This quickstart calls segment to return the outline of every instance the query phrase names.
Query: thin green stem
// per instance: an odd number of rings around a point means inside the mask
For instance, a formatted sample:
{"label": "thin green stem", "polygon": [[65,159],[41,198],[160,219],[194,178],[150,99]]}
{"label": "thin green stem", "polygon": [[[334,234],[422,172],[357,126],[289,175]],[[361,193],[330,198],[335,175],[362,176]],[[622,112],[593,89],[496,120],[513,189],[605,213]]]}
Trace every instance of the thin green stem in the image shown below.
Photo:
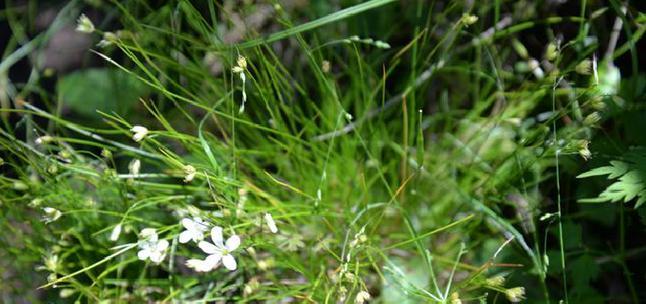
{"label": "thin green stem", "polygon": [[[552,120],[553,138],[553,142],[555,150],[555,164],[556,174],[555,178],[556,180],[557,201],[558,229],[559,241],[560,257],[563,285],[563,290],[566,304],[569,303],[568,294],[567,280],[564,245],[563,236],[562,213],[560,186],[560,176],[559,157],[560,151],[556,123],[556,119]],[[552,113],[556,113],[556,98],[554,92],[559,84],[561,79],[557,79],[554,83],[552,91]]]}

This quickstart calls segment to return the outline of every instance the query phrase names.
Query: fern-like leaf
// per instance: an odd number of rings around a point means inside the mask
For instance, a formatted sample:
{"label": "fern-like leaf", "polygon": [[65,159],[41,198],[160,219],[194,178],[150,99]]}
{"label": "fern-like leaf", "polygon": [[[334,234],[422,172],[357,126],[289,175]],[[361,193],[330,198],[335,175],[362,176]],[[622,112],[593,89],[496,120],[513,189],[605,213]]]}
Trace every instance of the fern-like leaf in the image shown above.
{"label": "fern-like leaf", "polygon": [[577,178],[583,178],[607,175],[609,180],[616,180],[611,184],[596,198],[590,198],[580,199],[579,202],[584,203],[591,203],[614,202],[622,201],[625,203],[637,199],[635,208],[640,207],[646,200],[646,148],[636,148],[624,155],[624,159],[620,161],[618,160],[611,161],[609,166],[599,167],[579,175]]}

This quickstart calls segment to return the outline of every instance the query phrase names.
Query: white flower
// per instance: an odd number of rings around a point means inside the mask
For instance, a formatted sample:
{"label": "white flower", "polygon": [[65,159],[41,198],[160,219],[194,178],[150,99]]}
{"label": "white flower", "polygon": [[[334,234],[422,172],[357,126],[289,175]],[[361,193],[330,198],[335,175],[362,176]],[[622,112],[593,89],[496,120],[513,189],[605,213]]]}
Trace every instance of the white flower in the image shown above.
{"label": "white flower", "polygon": [[151,228],[145,228],[140,232],[141,239],[138,244],[140,250],[137,255],[140,260],[144,260],[150,259],[154,263],[158,264],[162,262],[166,255],[166,250],[169,245],[168,241],[164,240],[159,240],[155,229]]}
{"label": "white flower", "polygon": [[371,298],[370,294],[366,291],[361,291],[359,292],[358,292],[355,299],[355,303],[360,304],[362,304]]}
{"label": "white flower", "polygon": [[80,14],[82,15],[78,18],[77,23],[76,31],[84,33],[90,33],[94,32],[95,28],[92,22],[85,14]]}
{"label": "white flower", "polygon": [[103,48],[113,44],[114,42],[118,40],[118,36],[115,33],[111,32],[106,32],[103,34],[103,38],[97,45],[97,46]]}
{"label": "white flower", "polygon": [[468,26],[473,24],[479,20],[478,16],[469,14],[468,13],[464,13],[462,16],[462,18],[460,20],[464,25],[468,27]]}
{"label": "white flower", "polygon": [[180,233],[179,238],[180,243],[186,243],[192,240],[195,242],[199,242],[204,238],[204,234],[208,229],[207,224],[200,218],[195,217],[194,219],[185,218],[181,220],[181,224],[183,225],[186,230]]}
{"label": "white flower", "polygon": [[222,227],[217,226],[212,228],[211,233],[212,243],[201,241],[198,245],[205,253],[209,254],[205,260],[193,259],[188,260],[186,264],[189,267],[193,268],[197,271],[204,272],[214,269],[221,260],[223,265],[229,270],[233,271],[238,267],[234,257],[230,253],[239,247],[240,243],[240,239],[237,235],[233,235],[224,242],[223,241]]}
{"label": "white flower", "polygon": [[131,175],[135,175],[135,176],[139,174],[141,166],[141,163],[139,159],[134,159],[129,163],[128,168]]}
{"label": "white flower", "polygon": [[242,113],[244,111],[245,105],[247,98],[245,87],[246,80],[246,76],[244,72],[247,68],[247,62],[245,57],[240,55],[239,54],[237,61],[237,66],[236,66],[232,68],[232,72],[235,73],[239,74],[239,76],[242,82],[242,102],[241,106],[238,113]]}
{"label": "white flower", "polygon": [[184,182],[187,183],[191,182],[194,178],[196,174],[196,170],[193,166],[189,165],[185,165],[183,169],[184,169],[185,179],[184,177]]}
{"label": "white flower", "polygon": [[50,223],[55,221],[61,217],[62,213],[57,209],[50,207],[46,207],[42,209],[45,212],[45,216],[43,217],[43,221],[45,221],[45,223]]}
{"label": "white flower", "polygon": [[542,68],[540,67],[540,63],[536,60],[532,58],[533,59],[529,59],[529,61],[527,63],[530,69],[534,75],[537,79],[541,79],[544,78],[544,72]]}
{"label": "white flower", "polygon": [[61,266],[59,256],[50,252],[44,258],[44,268],[52,272],[56,272],[60,267]]}
{"label": "white flower", "polygon": [[525,288],[523,287],[513,287],[515,288],[506,289],[504,292],[508,300],[513,303],[517,303],[522,301],[525,297]]}
{"label": "white flower", "polygon": [[270,231],[273,233],[277,233],[278,231],[278,229],[274,220],[271,214],[269,213],[265,213],[264,217],[266,221]]}
{"label": "white flower", "polygon": [[135,125],[129,130],[134,133],[132,137],[132,138],[135,142],[139,142],[140,141],[148,134],[149,130],[143,126]]}
{"label": "white flower", "polygon": [[120,223],[114,227],[111,233],[110,238],[111,241],[116,242],[118,239],[122,230],[122,224]]}
{"label": "white flower", "polygon": [[240,55],[239,55],[237,59],[237,61],[238,67],[239,67],[244,70],[245,69],[247,68],[247,62],[245,57]]}

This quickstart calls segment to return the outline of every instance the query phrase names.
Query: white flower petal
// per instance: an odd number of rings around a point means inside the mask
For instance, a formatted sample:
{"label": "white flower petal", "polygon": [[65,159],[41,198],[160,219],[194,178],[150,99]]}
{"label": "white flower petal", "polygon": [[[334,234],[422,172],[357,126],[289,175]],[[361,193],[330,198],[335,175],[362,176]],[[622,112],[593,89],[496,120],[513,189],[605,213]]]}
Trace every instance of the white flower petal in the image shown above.
{"label": "white flower petal", "polygon": [[161,240],[157,243],[156,250],[161,252],[166,250],[168,248],[169,244],[170,243],[166,240]]}
{"label": "white flower petal", "polygon": [[158,236],[155,229],[151,228],[144,228],[140,233],[141,238],[148,241],[153,242],[157,242],[158,238]]}
{"label": "white flower petal", "polygon": [[203,250],[202,251],[208,254],[219,254],[221,253],[221,249],[216,246],[215,245],[205,241],[200,241],[198,245],[199,248]]}
{"label": "white flower petal", "polygon": [[150,255],[150,250],[145,249],[143,250],[138,251],[137,255],[140,260],[146,260]]}
{"label": "white flower petal", "polygon": [[194,219],[195,229],[198,230],[203,233],[204,232],[208,231],[208,224],[201,219],[200,218],[196,218]]}
{"label": "white flower petal", "polygon": [[236,235],[234,235],[227,239],[225,248],[229,251],[233,251],[239,247],[240,243],[241,242],[239,237]]}
{"label": "white flower petal", "polygon": [[207,224],[199,217],[194,217],[193,220],[193,222],[197,224],[197,226],[204,226]]}
{"label": "white flower petal", "polygon": [[278,229],[274,220],[271,214],[270,213],[266,213],[265,216],[264,216],[270,231],[273,233],[277,233],[278,231]]}
{"label": "white flower petal", "polygon": [[187,266],[194,269],[199,272],[207,272],[213,270],[217,265],[221,258],[221,256],[219,255],[208,255],[205,260],[193,259],[188,260],[186,263]]}
{"label": "white flower petal", "polygon": [[194,269],[199,272],[203,272],[206,271],[204,266],[205,261],[204,261],[197,259],[191,259],[187,260],[185,265],[190,268]]}
{"label": "white flower petal", "polygon": [[194,229],[195,225],[194,221],[188,218],[183,218],[181,221],[182,227],[183,225],[186,230],[190,230]]}
{"label": "white flower petal", "polygon": [[144,133],[148,132],[148,129],[145,127],[137,125],[135,125],[129,130],[135,133]]}
{"label": "white flower petal", "polygon": [[233,256],[229,254],[222,256],[222,262],[225,267],[229,270],[234,271],[232,270],[236,270],[237,266],[237,264]]}
{"label": "white flower petal", "polygon": [[138,142],[139,142],[144,138],[144,134],[142,133],[135,133],[132,137],[133,141]]}
{"label": "white flower petal", "polygon": [[200,272],[207,272],[212,270],[214,268],[205,261],[197,259],[192,259],[188,261],[187,262],[187,266],[194,269],[195,271]]}
{"label": "white flower petal", "polygon": [[121,224],[117,224],[112,231],[110,236],[110,240],[114,242],[117,241],[121,233],[122,229],[122,225]]}
{"label": "white flower petal", "polygon": [[157,252],[152,252],[150,256],[150,260],[154,263],[158,264],[162,262],[164,259],[166,254],[162,251],[155,251]]}
{"label": "white flower petal", "polygon": [[215,268],[222,258],[222,255],[220,254],[214,254],[206,257],[205,262],[205,264],[211,268],[211,269]]}
{"label": "white flower petal", "polygon": [[181,232],[179,236],[179,242],[182,243],[186,243],[190,241],[193,237],[192,233],[190,231],[186,230],[182,232]]}
{"label": "white flower petal", "polygon": [[211,237],[213,241],[216,246],[223,247],[223,234],[222,232],[223,228],[218,226],[216,226],[211,229]]}

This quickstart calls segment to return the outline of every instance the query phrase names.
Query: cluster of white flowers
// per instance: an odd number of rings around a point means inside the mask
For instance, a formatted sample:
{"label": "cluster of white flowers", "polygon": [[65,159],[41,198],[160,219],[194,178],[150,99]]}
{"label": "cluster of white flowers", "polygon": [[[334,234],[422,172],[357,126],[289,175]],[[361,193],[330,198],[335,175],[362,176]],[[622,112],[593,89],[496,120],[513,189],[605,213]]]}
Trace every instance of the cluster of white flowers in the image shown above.
{"label": "cluster of white flowers", "polygon": [[[198,246],[207,256],[203,259],[191,259],[187,260],[186,265],[198,272],[208,272],[214,270],[221,264],[228,270],[233,271],[237,269],[237,263],[235,258],[232,253],[240,247],[241,240],[238,235],[233,234],[225,241],[223,233],[223,228],[219,226],[215,226],[210,229],[210,234],[211,242],[204,240],[206,231],[209,231],[209,224],[197,216],[192,218],[183,218],[180,222],[184,229],[179,235],[179,242],[183,244],[191,242],[195,242]],[[146,228],[141,231],[138,245],[139,249],[138,256],[139,260],[149,260],[157,264],[161,263],[165,257],[169,244],[167,240],[160,240],[156,230],[151,228]],[[264,218],[269,228],[272,233],[278,233],[278,228],[270,213],[265,213]],[[122,225],[120,222],[113,230],[110,237],[111,241],[116,241],[121,233]]]}
{"label": "cluster of white flowers", "polygon": [[141,231],[138,246],[140,250],[137,255],[139,259],[144,261],[149,259],[154,263],[158,264],[162,262],[166,255],[166,251],[169,245],[168,240],[159,240],[158,235],[155,229],[151,228],[146,228]]}

